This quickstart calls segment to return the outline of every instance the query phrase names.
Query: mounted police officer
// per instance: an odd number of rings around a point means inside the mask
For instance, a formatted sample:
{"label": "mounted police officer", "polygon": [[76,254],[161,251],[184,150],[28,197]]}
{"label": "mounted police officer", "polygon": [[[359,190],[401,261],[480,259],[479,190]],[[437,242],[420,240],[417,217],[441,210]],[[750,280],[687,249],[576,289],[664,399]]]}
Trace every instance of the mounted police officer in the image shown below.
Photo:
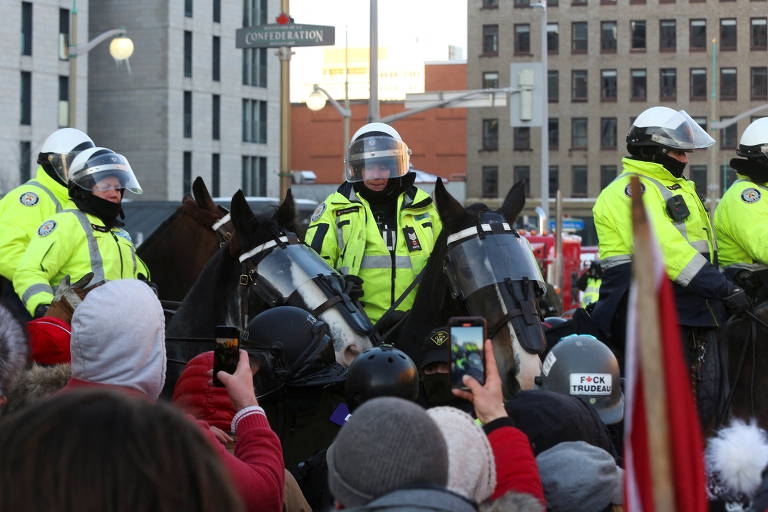
{"label": "mounted police officer", "polygon": [[[415,174],[410,171],[410,150],[395,129],[384,123],[369,123],[360,128],[353,136],[347,152],[345,171],[346,181],[315,210],[306,237],[313,249],[344,275],[356,276],[362,279],[362,304],[372,322],[377,322],[384,314],[405,292],[424,268],[441,229],[441,222],[432,199],[427,193],[414,186]],[[396,310],[408,311],[412,305],[416,286],[397,305]]]}
{"label": "mounted police officer", "polygon": [[121,203],[125,189],[138,194],[143,192],[127,160],[110,149],[95,147],[80,152],[71,162],[68,189],[72,204],[41,223],[20,260],[13,278],[14,288],[29,313],[35,316],[42,316],[53,299],[53,289],[67,274],[75,280],[90,272],[94,274],[93,283],[104,280],[149,277],[148,269],[137,256],[128,232],[120,227]]}
{"label": "mounted police officer", "polygon": [[717,330],[726,317],[726,307],[730,313],[742,312],[750,306],[744,291],[732,284],[718,271],[715,238],[707,211],[696,193],[694,183],[683,177],[688,152],[709,147],[715,141],[684,111],[678,111],[665,107],[652,107],[641,113],[635,120],[627,136],[627,148],[631,156],[623,159],[623,172],[601,192],[593,208],[594,219],[599,241],[599,256],[604,274],[599,298],[592,313],[593,320],[603,332],[610,335],[612,346],[622,346],[626,329],[627,292],[630,284],[633,247],[632,234],[630,177],[637,176],[640,180],[644,203],[659,243],[668,275],[673,283],[681,333],[703,425],[707,425],[719,412],[728,390],[724,349],[719,345]]}
{"label": "mounted police officer", "polygon": [[720,262],[722,266],[738,263],[757,263],[768,264],[768,141],[768,116],[751,123],[743,133],[736,153],[743,158],[735,158],[730,161],[730,166],[737,171],[738,178],[725,193],[715,211],[714,223],[717,234]]}
{"label": "mounted police officer", "polygon": [[90,137],[81,131],[73,128],[62,128],[49,135],[41,147],[37,161],[39,165],[34,178],[10,191],[0,202],[0,221],[4,227],[0,231],[0,297],[6,305],[23,310],[13,290],[11,283],[19,261],[35,232],[42,222],[64,209],[75,208],[70,200],[67,189],[72,159],[81,151],[95,146]]}

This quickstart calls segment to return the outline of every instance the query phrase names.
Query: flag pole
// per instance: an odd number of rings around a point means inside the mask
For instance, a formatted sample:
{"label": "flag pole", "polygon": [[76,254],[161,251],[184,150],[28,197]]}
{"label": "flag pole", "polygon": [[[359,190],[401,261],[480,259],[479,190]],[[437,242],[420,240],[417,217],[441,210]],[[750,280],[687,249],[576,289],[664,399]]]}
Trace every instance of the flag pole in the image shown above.
{"label": "flag pole", "polygon": [[675,496],[669,449],[670,443],[664,368],[662,358],[661,336],[657,306],[657,290],[655,261],[651,228],[643,203],[641,186],[638,177],[632,176],[630,184],[631,190],[634,239],[633,274],[632,286],[636,287],[637,307],[637,326],[638,344],[648,435],[648,456],[653,489],[653,501],[656,512],[675,510]]}

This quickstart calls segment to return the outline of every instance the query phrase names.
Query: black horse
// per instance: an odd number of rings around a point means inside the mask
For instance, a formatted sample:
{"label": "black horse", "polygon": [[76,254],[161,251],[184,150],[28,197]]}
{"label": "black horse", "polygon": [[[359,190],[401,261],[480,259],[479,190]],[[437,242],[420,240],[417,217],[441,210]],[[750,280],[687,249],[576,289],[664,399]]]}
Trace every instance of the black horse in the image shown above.
{"label": "black horse", "polygon": [[446,325],[450,316],[477,315],[486,318],[489,337],[493,340],[494,352],[507,395],[514,393],[518,388],[529,389],[534,386],[534,378],[540,374],[541,362],[539,355],[545,346],[537,300],[544,292],[544,281],[527,241],[511,227],[525,205],[524,182],[518,182],[511,188],[499,210],[493,211],[483,204],[475,204],[466,209],[447,192],[439,179],[435,188],[435,202],[444,226],[427,264],[410,314],[386,338],[417,359],[422,345],[433,328]]}

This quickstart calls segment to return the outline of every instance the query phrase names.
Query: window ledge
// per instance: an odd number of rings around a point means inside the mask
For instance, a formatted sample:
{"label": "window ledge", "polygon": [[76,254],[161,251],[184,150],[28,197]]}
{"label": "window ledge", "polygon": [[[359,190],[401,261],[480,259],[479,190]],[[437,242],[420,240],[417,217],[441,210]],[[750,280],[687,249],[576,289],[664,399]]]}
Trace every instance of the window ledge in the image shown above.
{"label": "window ledge", "polygon": [[584,98],[571,98],[571,103],[588,103],[588,99]]}
{"label": "window ledge", "polygon": [[482,53],[478,55],[480,58],[493,57],[498,57],[498,53]]}
{"label": "window ledge", "polygon": [[676,53],[676,47],[674,48],[660,48],[659,51],[661,53]]}
{"label": "window ledge", "polygon": [[630,98],[630,101],[633,102],[646,102],[647,100],[646,96],[641,98]]}
{"label": "window ledge", "polygon": [[600,102],[601,101],[603,103],[615,103],[617,102],[617,98],[601,98]]}
{"label": "window ledge", "polygon": [[600,53],[603,54],[616,54],[618,50],[614,49],[601,49]]}
{"label": "window ledge", "polygon": [[648,49],[644,48],[631,48],[630,51],[630,53],[646,53]]}

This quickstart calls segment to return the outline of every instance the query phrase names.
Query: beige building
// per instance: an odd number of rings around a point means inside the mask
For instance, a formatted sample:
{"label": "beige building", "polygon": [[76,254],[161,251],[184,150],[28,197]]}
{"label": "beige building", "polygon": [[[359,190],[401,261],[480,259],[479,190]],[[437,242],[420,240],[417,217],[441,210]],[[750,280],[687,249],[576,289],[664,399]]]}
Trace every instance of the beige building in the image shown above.
{"label": "beige building", "polygon": [[[662,105],[685,110],[706,128],[711,119],[726,119],[768,102],[768,3],[764,0],[550,0],[547,7],[549,108],[550,197],[558,187],[565,197],[566,213],[589,219],[594,198],[615,176],[625,153],[625,137],[634,116],[650,106]],[[504,108],[467,109],[467,200],[503,197],[513,182],[527,176],[530,186],[529,210],[539,204],[540,177],[539,128],[511,129],[508,110]],[[510,85],[510,63],[540,61],[541,8],[531,8],[529,0],[468,0],[468,89]],[[720,194],[733,179],[733,172],[727,166],[741,134],[751,120],[748,116],[729,128],[712,134],[718,143],[708,151],[693,153],[686,175],[695,181],[701,194],[707,195],[707,167],[717,162]],[[713,72],[717,81],[715,102],[711,101]],[[768,109],[755,116],[768,115]]]}

